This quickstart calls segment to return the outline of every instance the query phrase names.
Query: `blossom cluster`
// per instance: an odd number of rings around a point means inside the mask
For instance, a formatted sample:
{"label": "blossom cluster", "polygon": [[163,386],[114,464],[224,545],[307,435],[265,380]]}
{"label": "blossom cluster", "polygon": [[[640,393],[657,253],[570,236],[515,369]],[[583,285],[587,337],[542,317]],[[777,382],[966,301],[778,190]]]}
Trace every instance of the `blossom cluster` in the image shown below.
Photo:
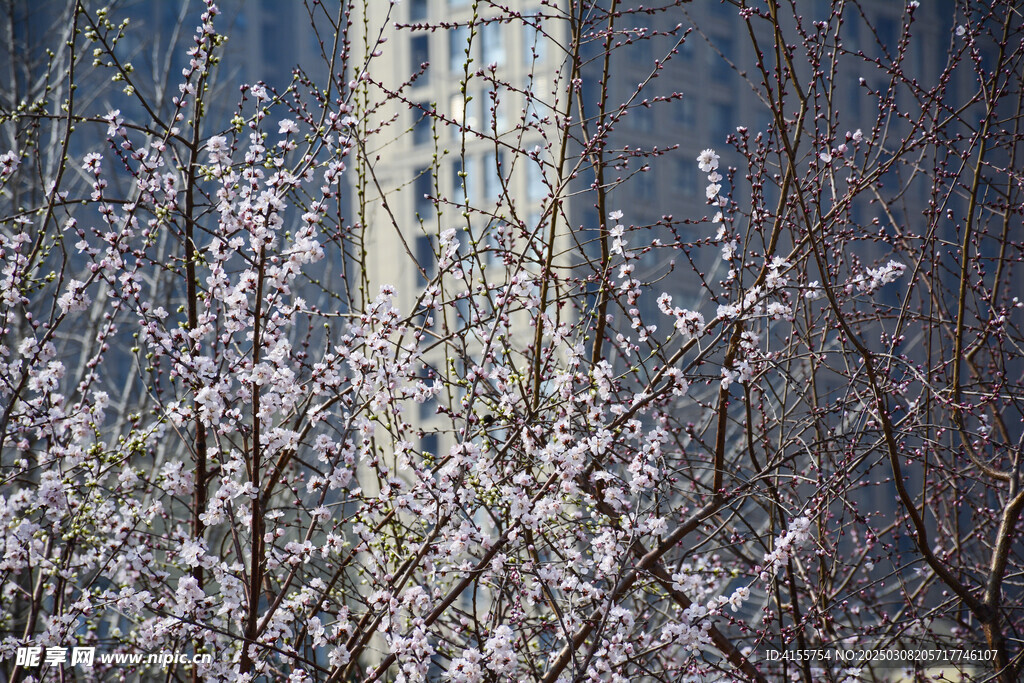
{"label": "blossom cluster", "polygon": [[[539,220],[522,216],[513,201],[478,208],[463,195],[458,216],[437,196],[433,221],[401,222],[372,157],[390,126],[354,109],[379,85],[368,64],[342,63],[327,88],[300,71],[283,90],[258,81],[239,88],[237,110],[219,120],[209,99],[225,36],[214,26],[220,10],[208,0],[189,44],[173,97],[141,124],[134,104],[82,117],[77,129],[98,131],[106,147],[71,145],[34,210],[12,209],[0,233],[0,659],[27,645],[100,644],[125,653],[190,643],[217,656],[193,672],[201,680],[592,680],[701,680],[775,675],[756,655],[765,642],[841,629],[887,633],[889,597],[925,595],[949,577],[926,570],[877,581],[883,553],[921,507],[967,506],[950,492],[967,471],[989,502],[1001,500],[1013,463],[1013,427],[1003,417],[1018,389],[1005,371],[991,385],[977,368],[1015,345],[1019,301],[996,300],[1013,274],[987,276],[992,232],[982,229],[955,285],[986,306],[959,318],[863,310],[862,301],[925,265],[902,243],[916,237],[852,229],[859,182],[883,194],[867,151],[880,134],[822,132],[778,178],[767,159],[783,158],[786,130],[729,136],[736,153],[704,148],[696,158],[711,223],[690,215],[640,227],[623,210],[608,211],[590,245],[563,223],[564,183],[552,183]],[[910,481],[920,473],[923,493],[892,518],[857,505],[856,488]],[[118,60],[111,11],[76,8],[101,67],[132,76]],[[0,189],[6,199],[36,182],[26,150],[43,150],[20,139],[0,159]],[[906,338],[935,321],[965,354],[925,367]],[[989,508],[957,511],[952,521],[973,520],[981,538],[999,517]],[[941,541],[926,546],[931,566],[974,552],[969,542],[949,552]],[[815,112],[822,131],[841,130],[825,110]],[[923,529],[942,528],[951,520],[932,515]],[[905,302],[922,294],[906,277]],[[536,163],[542,152],[506,149]],[[812,679],[847,675],[815,668]],[[480,18],[504,26],[513,14]],[[927,295],[942,304],[942,281]],[[356,59],[340,39],[341,59]],[[565,136],[580,127],[565,116]]]}

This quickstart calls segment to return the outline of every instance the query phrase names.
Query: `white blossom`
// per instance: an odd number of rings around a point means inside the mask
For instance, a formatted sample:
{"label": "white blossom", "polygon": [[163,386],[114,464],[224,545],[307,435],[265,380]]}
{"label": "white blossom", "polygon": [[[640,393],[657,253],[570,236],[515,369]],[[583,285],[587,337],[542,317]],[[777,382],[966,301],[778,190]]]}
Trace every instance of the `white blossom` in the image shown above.
{"label": "white blossom", "polygon": [[707,173],[716,170],[718,167],[720,158],[713,149],[705,149],[698,155],[697,159],[700,170]]}
{"label": "white blossom", "polygon": [[71,278],[68,283],[66,290],[57,300],[62,312],[66,314],[86,310],[92,301],[86,289],[86,283]]}

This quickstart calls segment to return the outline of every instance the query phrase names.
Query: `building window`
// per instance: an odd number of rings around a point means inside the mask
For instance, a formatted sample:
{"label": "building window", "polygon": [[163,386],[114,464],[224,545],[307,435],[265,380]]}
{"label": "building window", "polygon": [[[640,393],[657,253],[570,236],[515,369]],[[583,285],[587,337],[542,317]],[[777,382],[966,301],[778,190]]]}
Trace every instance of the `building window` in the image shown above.
{"label": "building window", "polygon": [[464,71],[468,58],[471,34],[470,30],[468,26],[457,26],[447,31],[449,43],[449,69],[451,73],[456,73]]}
{"label": "building window", "polygon": [[439,441],[437,433],[431,433],[429,434],[424,434],[421,439],[420,444],[421,452],[425,454],[429,453],[433,456],[437,456],[439,448]]}
{"label": "building window", "polygon": [[414,210],[418,217],[423,218],[427,217],[432,213],[434,206],[431,196],[433,188],[433,177],[429,168],[418,169],[413,183],[414,201]]}
{"label": "building window", "polygon": [[529,125],[538,123],[543,119],[540,109],[544,105],[539,99],[535,92],[528,91],[525,95],[526,99],[526,124]]}
{"label": "building window", "polygon": [[453,199],[456,203],[460,203],[465,197],[465,180],[463,176],[464,172],[464,165],[462,160],[456,159],[452,164],[452,191]]}
{"label": "building window", "polygon": [[539,162],[531,160],[527,164],[527,195],[530,202],[538,202],[545,198],[547,194],[547,189],[545,182],[544,174]]}
{"label": "building window", "polygon": [[[998,55],[994,50],[989,47],[982,47],[980,50],[980,62],[981,78],[987,82],[991,80],[996,67]],[[891,53],[895,54],[895,48],[893,48]]]}
{"label": "building window", "polygon": [[418,266],[425,273],[427,281],[433,279],[436,271],[436,257],[431,236],[427,235],[417,235],[415,242],[415,254]]}
{"label": "building window", "polygon": [[696,47],[694,41],[695,39],[692,33],[691,36],[680,45],[679,46],[676,51],[681,60],[687,63],[693,63]]}
{"label": "building window", "polygon": [[545,61],[547,54],[547,45],[545,37],[541,29],[541,18],[537,15],[523,15],[523,56],[524,64],[529,66],[535,63],[541,63]]}
{"label": "building window", "polygon": [[861,17],[856,8],[850,6],[846,6],[846,12],[843,18],[843,25],[842,40],[845,48],[850,51],[855,53],[862,49],[861,40]]}
{"label": "building window", "polygon": [[715,144],[724,144],[728,136],[734,132],[735,128],[733,122],[733,108],[731,104],[723,103],[716,103],[711,105],[712,138]]}
{"label": "building window", "polygon": [[642,132],[649,133],[653,131],[654,127],[654,113],[652,108],[644,105],[636,105],[631,107],[625,119],[628,126],[633,129]]}
{"label": "building window", "polygon": [[455,161],[453,165],[453,195],[455,201],[470,204],[476,200],[477,194],[476,189],[479,173],[478,160],[470,155],[464,159]]}
{"label": "building window", "polygon": [[898,49],[898,31],[895,22],[891,19],[887,17],[879,17],[876,28],[879,44],[879,51],[878,55],[881,59],[886,53],[893,59],[896,57]]}
{"label": "building window", "polygon": [[428,12],[428,0],[410,0],[409,9],[409,17],[410,21],[421,21],[426,20]]}
{"label": "building window", "polygon": [[467,7],[470,3],[470,0],[447,0],[448,7],[453,8]]}
{"label": "building window", "polygon": [[693,128],[696,119],[694,99],[686,94],[681,98],[676,100],[673,104],[673,117],[676,124],[684,127]]}
{"label": "building window", "polygon": [[507,129],[508,123],[503,99],[500,92],[496,94],[492,90],[481,102],[488,125],[488,130],[492,132],[496,132],[500,133]]}
{"label": "building window", "polygon": [[488,152],[483,159],[484,185],[485,198],[489,201],[496,201],[500,198],[502,191],[502,177],[503,161],[501,152],[499,151],[496,157],[495,152]]}
{"label": "building window", "polygon": [[830,21],[832,14],[832,2],[829,0],[815,0],[815,4],[814,11],[815,15],[813,19],[816,21]]}
{"label": "building window", "polygon": [[[852,120],[856,120],[860,117],[861,99],[864,92],[863,88],[859,86],[845,88],[848,101],[846,105],[847,111],[842,112]],[[952,85],[953,81],[952,79],[949,84]]]}
{"label": "building window", "polygon": [[630,48],[628,54],[635,65],[642,68],[653,68],[653,46],[650,37],[645,35],[639,35],[633,38],[634,43]]}
{"label": "building window", "polygon": [[[419,404],[418,412],[420,420],[426,420],[437,414],[437,403],[436,398],[430,397]],[[424,444],[423,450],[433,453],[436,449],[436,435],[432,435],[435,440],[430,449]],[[433,381],[424,382],[429,385],[433,385]],[[425,437],[424,442],[427,442]]]}
{"label": "building window", "polygon": [[731,18],[735,16],[736,10],[734,6],[724,0],[720,0],[712,3],[712,9],[716,15],[722,18]]}
{"label": "building window", "polygon": [[430,103],[421,102],[416,104],[411,111],[413,118],[413,145],[425,145],[430,144],[432,136],[432,118],[430,112],[434,111]]}
{"label": "building window", "polygon": [[457,125],[453,127],[452,134],[453,139],[459,139],[463,130],[468,131],[479,130],[479,120],[477,114],[480,106],[480,102],[479,98],[472,98],[467,102],[463,94],[457,93],[450,98],[450,117]]}
{"label": "building window", "polygon": [[633,180],[633,187],[637,198],[646,203],[654,200],[657,194],[656,190],[657,176],[649,170],[648,171],[637,173]]}
{"label": "building window", "polygon": [[[435,398],[432,396],[419,404],[418,412],[420,420],[426,420],[436,414],[437,403]],[[432,370],[428,367],[422,367],[417,373],[417,379],[427,387],[433,389],[437,381]],[[436,448],[436,445],[432,447]]]}
{"label": "building window", "polygon": [[485,261],[490,264],[495,264],[503,261],[502,255],[503,251],[502,243],[503,239],[509,232],[509,225],[504,221],[498,221],[489,226],[483,237],[483,245]]}
{"label": "building window", "polygon": [[485,66],[493,65],[502,66],[506,63],[506,57],[503,31],[504,27],[502,23],[498,21],[492,21],[483,24],[481,32],[482,52],[482,60]]}
{"label": "building window", "polygon": [[730,81],[733,76],[732,68],[726,59],[733,60],[735,57],[734,44],[732,38],[724,36],[719,36],[712,41],[715,49],[709,50],[709,58],[711,59],[710,70],[712,78],[722,83]]}
{"label": "building window", "polygon": [[471,321],[471,317],[472,307],[469,292],[465,292],[454,300],[457,320],[463,326],[468,325]]}
{"label": "building window", "polygon": [[410,42],[410,62],[411,73],[418,73],[423,70],[417,82],[418,85],[427,85],[429,82],[429,70],[426,68],[429,63],[429,36],[425,35],[417,35],[412,38]]}
{"label": "building window", "polygon": [[527,217],[527,222],[526,229],[531,232],[541,229],[541,225],[542,215],[536,211],[530,211]]}
{"label": "building window", "polygon": [[850,215],[851,221],[854,225],[861,226],[865,224],[865,213],[863,203],[857,199],[856,199],[851,202],[850,209]]}
{"label": "building window", "polygon": [[696,167],[693,162],[687,159],[676,159],[675,188],[678,193],[683,196],[689,198],[696,196],[697,184],[697,172]]}

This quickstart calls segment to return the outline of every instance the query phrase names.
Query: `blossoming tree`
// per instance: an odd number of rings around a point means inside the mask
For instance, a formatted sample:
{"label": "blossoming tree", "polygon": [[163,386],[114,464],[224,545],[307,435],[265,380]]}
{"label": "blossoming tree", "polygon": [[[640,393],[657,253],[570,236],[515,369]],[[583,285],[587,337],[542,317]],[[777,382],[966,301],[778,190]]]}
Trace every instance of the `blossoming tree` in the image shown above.
{"label": "blossoming tree", "polygon": [[[0,652],[7,681],[152,676],[102,659],[90,669],[22,656],[26,647],[211,653],[210,661],[171,667],[162,678],[246,681],[878,680],[944,668],[978,680],[1017,681],[1020,674],[1022,460],[1021,167],[1022,19],[1010,2],[942,4],[934,10],[835,0],[814,19],[776,1],[727,3],[705,15],[683,3],[547,2],[535,12],[475,2],[469,22],[405,22],[392,2],[381,25],[354,20],[351,3],[308,2],[309,36],[323,51],[322,78],[298,68],[286,88],[251,82],[227,97],[215,75],[229,35],[212,0],[200,8],[169,98],[155,100],[119,44],[132,29],[111,10],[71,1],[28,97],[4,97],[0,184]],[[459,31],[511,24],[548,37],[558,64],[550,93],[503,80],[497,67],[463,64],[462,87],[475,78],[522,95],[526,105],[512,135],[498,133],[499,95],[490,95],[491,131],[439,107],[422,107],[372,69],[399,41],[384,39],[394,35]],[[749,64],[725,49],[714,51],[763,104],[762,126],[742,125],[685,150],[625,146],[616,132],[632,118],[693,96],[657,90],[659,73],[697,43],[717,48],[706,22],[726,22],[748,41]],[[423,197],[438,213],[435,227],[391,209],[378,166],[381,148],[404,135],[382,111],[379,94],[421,111],[437,153]],[[616,185],[648,181],[664,158],[680,159],[706,189],[691,214],[638,225],[616,200]],[[487,200],[469,197],[468,134],[493,143],[499,183]],[[649,75],[615,102],[619,51],[648,41],[668,49],[651,55]],[[545,189],[535,218],[518,209],[515,185],[499,168],[533,164]],[[458,130],[461,198],[439,188],[440,128]],[[412,292],[378,280],[380,249],[419,278]],[[933,653],[871,662],[827,655],[850,650]],[[927,32],[942,29],[942,59],[925,79],[915,61],[938,53]],[[114,77],[108,108],[76,86]],[[583,231],[568,206],[582,196],[598,220]],[[874,104],[871,118],[851,115],[847,90]],[[956,661],[927,659],[952,650],[971,654]]]}

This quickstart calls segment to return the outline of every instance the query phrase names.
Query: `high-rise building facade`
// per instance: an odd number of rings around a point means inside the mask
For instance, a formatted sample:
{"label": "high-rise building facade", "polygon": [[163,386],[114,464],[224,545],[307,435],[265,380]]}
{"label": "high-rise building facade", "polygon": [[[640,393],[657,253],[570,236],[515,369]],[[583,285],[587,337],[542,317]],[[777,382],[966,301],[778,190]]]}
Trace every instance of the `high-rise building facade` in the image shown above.
{"label": "high-rise building facade", "polygon": [[[609,15],[599,3],[540,2],[474,3],[462,0],[414,0],[398,4],[372,3],[352,25],[364,27],[353,50],[353,64],[366,64],[361,88],[365,166],[352,176],[367,231],[365,284],[369,299],[383,283],[394,285],[402,312],[417,311],[428,282],[439,289],[431,296],[454,304],[424,316],[424,380],[444,388],[410,414],[415,449],[440,455],[462,440],[474,413],[501,416],[499,405],[467,411],[467,363],[490,352],[489,341],[470,323],[495,301],[488,293],[509,285],[516,270],[552,275],[552,291],[537,294],[535,301],[553,320],[604,313],[629,335],[630,320],[672,331],[654,296],[642,297],[633,308],[621,297],[602,310],[597,302],[600,243],[617,222],[608,216],[621,211],[627,239],[640,255],[632,275],[673,297],[673,303],[713,318],[733,265],[722,257],[711,205],[697,155],[710,147],[721,156],[722,193],[730,202],[723,210],[744,231],[758,210],[782,221],[791,220],[796,207],[778,203],[785,165],[778,126],[791,126],[798,113],[791,93],[777,122],[757,62],[775,70],[775,37],[770,22],[759,19],[750,34],[738,8],[730,3],[660,3],[653,9]],[[892,154],[913,127],[904,114],[925,107],[910,81],[932,88],[943,72],[954,13],[951,2],[934,12],[909,14],[904,5],[873,0],[846,4],[841,19],[833,2],[799,3],[800,27],[790,18],[783,35],[818,35],[801,49],[819,52],[822,99],[809,102],[796,163],[806,165],[820,138],[834,137],[836,148],[857,133],[883,142],[869,154]],[[853,233],[901,230],[926,211],[933,185],[929,176],[903,164],[891,167],[875,188],[844,204],[844,187],[813,199],[810,221],[836,212]],[[452,241],[480,255],[471,277],[436,277]],[[855,257],[865,264],[885,263],[890,254],[885,241],[864,240]],[[514,347],[529,348],[538,337],[528,314],[513,321]],[[888,516],[893,510],[891,488],[878,486],[860,504]],[[958,70],[943,91],[951,103],[975,86],[967,69]],[[706,419],[698,402],[680,405],[679,424]],[[829,31],[841,26],[839,58],[831,59]],[[758,168],[748,165],[740,146],[765,155]],[[564,283],[589,279],[589,299]],[[634,363],[608,344],[613,364]],[[900,295],[894,290],[878,294],[896,305]],[[809,55],[797,67],[810,79]],[[944,206],[959,212],[955,193]],[[910,25],[915,40],[902,41]],[[728,439],[743,438],[739,428]]]}
{"label": "high-rise building facade", "polygon": [[[518,222],[534,233],[549,207],[559,212],[568,232],[588,234],[607,222],[596,207],[595,167],[601,154],[605,211],[623,209],[626,223],[652,227],[652,238],[698,240],[710,227],[690,224],[711,214],[696,156],[704,148],[716,148],[725,166],[737,167],[733,200],[748,201],[750,182],[732,141],[741,127],[752,140],[776,126],[757,68],[757,48],[770,60],[775,39],[762,19],[753,23],[759,43],[755,49],[739,7],[729,2],[688,3],[662,2],[642,7],[617,3],[612,21],[604,3],[534,2],[493,3],[464,0],[413,0],[401,3],[372,3],[354,7],[353,71],[368,83],[362,96],[370,107],[367,159],[373,177],[359,178],[376,225],[396,224],[412,257],[431,253],[426,241],[449,227],[485,235],[487,220]],[[848,130],[869,130],[888,109],[879,102],[885,93],[886,61],[896,59],[907,8],[873,0],[847,6],[843,15],[843,71],[820,76],[834,81],[835,93],[827,107],[838,111]],[[902,58],[902,69],[923,83],[937,78],[943,65],[951,11],[914,15],[914,38]],[[401,290],[416,291],[417,271],[394,257],[395,229],[379,227],[376,245],[388,247],[369,249],[374,280],[392,282]],[[822,20],[837,25],[832,2],[809,2],[798,5],[804,30]],[[862,52],[858,74],[850,68]]]}

